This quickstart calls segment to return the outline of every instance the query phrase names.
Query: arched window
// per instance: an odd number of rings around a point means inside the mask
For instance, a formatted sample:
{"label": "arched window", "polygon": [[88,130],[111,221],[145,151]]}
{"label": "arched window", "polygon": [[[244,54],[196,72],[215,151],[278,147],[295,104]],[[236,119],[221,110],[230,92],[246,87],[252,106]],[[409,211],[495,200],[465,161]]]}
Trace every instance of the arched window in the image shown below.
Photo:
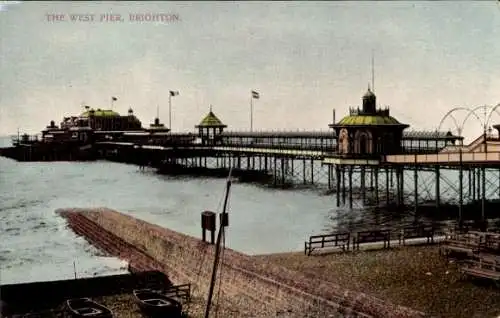
{"label": "arched window", "polygon": [[382,154],[384,152],[383,143],[383,139],[381,137],[377,137],[376,147],[377,151],[375,151],[379,154]]}
{"label": "arched window", "polygon": [[349,138],[348,133],[346,129],[342,129],[340,132],[339,137],[338,152],[342,154],[346,154],[349,153]]}
{"label": "arched window", "polygon": [[365,134],[361,134],[359,138],[359,153],[361,154],[365,154],[369,153],[368,145],[369,146],[368,140],[368,136]]}

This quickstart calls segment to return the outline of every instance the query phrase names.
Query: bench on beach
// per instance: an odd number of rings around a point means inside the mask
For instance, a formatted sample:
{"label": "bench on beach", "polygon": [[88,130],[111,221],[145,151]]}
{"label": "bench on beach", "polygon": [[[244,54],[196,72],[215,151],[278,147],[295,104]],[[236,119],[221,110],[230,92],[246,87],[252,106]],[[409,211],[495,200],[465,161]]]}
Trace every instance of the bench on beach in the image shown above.
{"label": "bench on beach", "polygon": [[309,256],[313,250],[317,249],[328,248],[340,248],[344,251],[349,250],[350,240],[350,232],[343,232],[341,233],[337,233],[321,235],[314,235],[309,237],[309,241],[304,242],[304,253]]}
{"label": "bench on beach", "polygon": [[475,236],[482,251],[488,251],[492,252],[497,253],[500,251],[500,234],[498,233],[487,231],[489,232],[477,232],[473,231],[468,233]]}
{"label": "bench on beach", "polygon": [[469,257],[473,257],[473,256],[478,254],[479,252],[479,248],[480,247],[471,245],[463,244],[450,243],[446,243],[441,246],[439,250],[440,255],[443,255],[449,258],[457,258],[461,259]]}
{"label": "bench on beach", "polygon": [[178,298],[188,303],[191,299],[191,285],[189,282],[188,284],[184,284],[171,286],[164,292],[165,296]]}
{"label": "bench on beach", "polygon": [[499,287],[500,279],[500,260],[496,257],[479,256],[479,260],[470,260],[465,263],[466,264],[459,269],[463,274],[475,278],[479,278],[493,280]]}
{"label": "bench on beach", "polygon": [[444,233],[446,239],[453,239],[457,238],[457,237],[468,233],[468,232],[473,230],[473,229],[472,225],[468,224],[463,224],[461,228],[459,225],[454,225],[456,226],[446,228]]}
{"label": "bench on beach", "polygon": [[475,278],[480,278],[493,280],[494,281],[498,284],[500,281],[500,272],[480,268],[472,267],[465,267],[461,269],[462,274]]}
{"label": "bench on beach", "polygon": [[448,257],[452,256],[461,256],[455,258],[460,258],[465,255],[471,257],[478,254],[481,250],[483,246],[483,241],[480,236],[473,234],[465,234],[456,236],[452,239],[448,239],[444,241],[440,247],[439,252],[440,254]]}
{"label": "bench on beach", "polygon": [[399,244],[405,245],[406,238],[407,239],[422,238],[426,238],[427,240],[427,244],[434,243],[434,226],[415,225],[413,226],[404,227],[399,235]]}
{"label": "bench on beach", "polygon": [[374,231],[365,231],[357,232],[356,236],[353,240],[353,249],[358,250],[361,243],[368,243],[383,242],[385,248],[390,248],[391,230],[376,230]]}

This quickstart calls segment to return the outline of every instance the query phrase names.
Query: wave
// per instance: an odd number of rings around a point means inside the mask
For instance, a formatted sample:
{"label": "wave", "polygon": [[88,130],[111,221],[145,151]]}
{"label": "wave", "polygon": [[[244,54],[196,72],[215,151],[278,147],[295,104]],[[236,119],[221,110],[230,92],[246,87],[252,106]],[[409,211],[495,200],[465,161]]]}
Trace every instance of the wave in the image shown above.
{"label": "wave", "polygon": [[10,205],[4,205],[0,206],[0,213],[6,211],[19,209],[23,209],[28,207],[35,206],[39,204],[43,203],[43,200],[38,199],[30,200],[26,200],[22,199],[20,201]]}

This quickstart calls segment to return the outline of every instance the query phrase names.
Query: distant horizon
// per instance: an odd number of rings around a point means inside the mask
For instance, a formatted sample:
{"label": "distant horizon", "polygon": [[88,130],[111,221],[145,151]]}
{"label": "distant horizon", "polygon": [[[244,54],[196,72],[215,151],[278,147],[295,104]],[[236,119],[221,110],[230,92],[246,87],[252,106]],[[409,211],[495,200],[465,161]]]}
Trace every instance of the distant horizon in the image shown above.
{"label": "distant horizon", "polygon": [[[156,116],[156,109],[159,104],[161,121],[168,125],[168,90],[179,91],[172,99],[172,131],[177,132],[192,131],[213,104],[214,113],[233,131],[249,130],[251,90],[259,92],[261,98],[254,100],[254,130],[307,130],[326,131],[332,120],[332,110],[336,109],[336,121],[347,115],[350,107],[358,107],[372,79],[371,59],[374,53],[375,87],[379,107],[389,106],[392,117],[410,126],[409,130],[434,131],[446,112],[457,106],[472,108],[481,105],[498,105],[500,101],[500,60],[500,40],[500,5],[494,0],[479,2],[218,2],[99,2],[19,2],[3,3],[0,12],[0,35],[2,42],[0,65],[0,135],[9,136],[17,133],[17,128],[29,134],[38,134],[52,120],[59,124],[63,117],[80,114],[82,103],[97,108],[109,109],[111,96],[118,97],[112,108],[123,115],[130,106],[146,128]],[[462,133],[468,141],[482,133],[482,124],[471,116]],[[457,132],[450,117],[440,130]],[[458,123],[464,119],[466,111],[454,113]],[[490,123],[500,123],[500,115],[494,114]],[[85,21],[91,14],[95,14],[93,22]],[[145,21],[147,14],[151,14],[150,22]]]}

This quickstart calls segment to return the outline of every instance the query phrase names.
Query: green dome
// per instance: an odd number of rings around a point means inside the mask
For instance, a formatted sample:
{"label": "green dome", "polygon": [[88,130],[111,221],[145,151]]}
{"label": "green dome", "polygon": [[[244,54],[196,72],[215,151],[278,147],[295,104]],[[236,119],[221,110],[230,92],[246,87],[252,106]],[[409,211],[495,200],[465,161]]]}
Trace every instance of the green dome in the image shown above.
{"label": "green dome", "polygon": [[226,127],[216,115],[211,111],[204,117],[204,118],[200,123],[200,124],[195,127]]}
{"label": "green dome", "polygon": [[99,109],[95,110],[91,109],[91,110],[86,111],[81,114],[81,117],[89,117],[90,112],[94,111],[93,112],[94,114],[93,115],[97,117],[120,117],[120,114],[112,110],[105,110]]}
{"label": "green dome", "polygon": [[372,115],[351,115],[343,118],[337,125],[403,125],[397,121],[394,117],[390,116]]}

